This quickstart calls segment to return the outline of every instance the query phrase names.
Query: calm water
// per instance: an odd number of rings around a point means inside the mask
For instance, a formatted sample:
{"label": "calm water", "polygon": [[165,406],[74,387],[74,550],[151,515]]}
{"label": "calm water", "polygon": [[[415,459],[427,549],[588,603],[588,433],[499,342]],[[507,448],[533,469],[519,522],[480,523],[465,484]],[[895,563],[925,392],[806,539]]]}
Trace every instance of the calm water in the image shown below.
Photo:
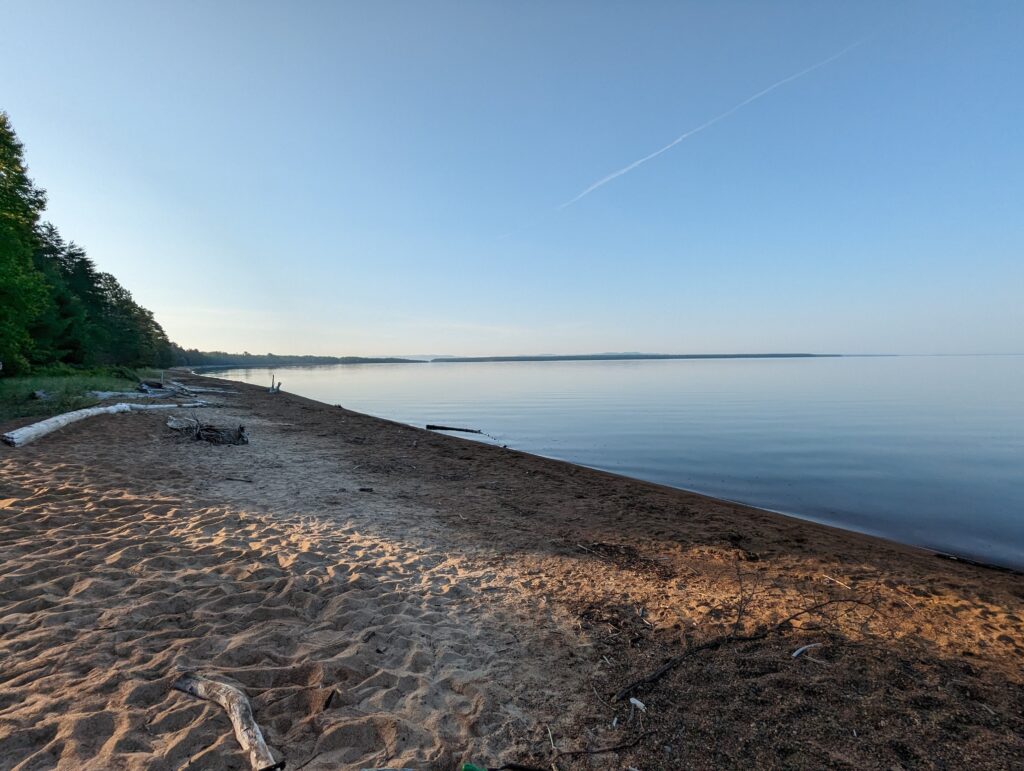
{"label": "calm water", "polygon": [[[1010,566],[1024,567],[1024,357],[898,357],[764,360],[382,364],[277,369],[286,391],[422,427],[427,422],[483,429],[509,447],[772,509],[817,521]],[[236,368],[220,376],[269,385],[269,370]]]}

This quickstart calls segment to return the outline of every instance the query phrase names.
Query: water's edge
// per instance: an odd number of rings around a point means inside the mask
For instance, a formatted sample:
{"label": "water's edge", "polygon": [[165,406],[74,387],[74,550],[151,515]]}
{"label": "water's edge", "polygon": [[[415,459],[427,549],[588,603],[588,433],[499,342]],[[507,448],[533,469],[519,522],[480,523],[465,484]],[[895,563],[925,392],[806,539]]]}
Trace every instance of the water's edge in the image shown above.
{"label": "water's edge", "polygon": [[[288,391],[413,425],[436,423],[480,428],[504,444],[536,454],[752,505],[851,530],[1001,565],[1024,566],[1024,489],[1018,484],[1024,464],[1024,358],[839,358],[642,361],[486,362],[430,364],[412,369],[397,364],[294,368],[277,373]],[[227,378],[268,385],[270,372],[263,369],[223,371]]]}

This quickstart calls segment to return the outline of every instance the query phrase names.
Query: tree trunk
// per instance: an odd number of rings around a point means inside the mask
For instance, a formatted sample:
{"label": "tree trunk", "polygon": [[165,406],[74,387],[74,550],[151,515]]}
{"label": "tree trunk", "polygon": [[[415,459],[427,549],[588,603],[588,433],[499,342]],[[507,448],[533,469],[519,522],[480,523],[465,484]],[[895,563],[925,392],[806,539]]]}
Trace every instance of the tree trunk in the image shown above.
{"label": "tree trunk", "polygon": [[104,414],[113,414],[132,411],[181,408],[194,408],[208,406],[205,402],[198,401],[193,403],[175,404],[134,404],[120,403],[112,405],[87,408],[57,415],[27,426],[5,433],[2,437],[3,442],[14,447],[20,447],[43,436],[78,421],[91,417]]}

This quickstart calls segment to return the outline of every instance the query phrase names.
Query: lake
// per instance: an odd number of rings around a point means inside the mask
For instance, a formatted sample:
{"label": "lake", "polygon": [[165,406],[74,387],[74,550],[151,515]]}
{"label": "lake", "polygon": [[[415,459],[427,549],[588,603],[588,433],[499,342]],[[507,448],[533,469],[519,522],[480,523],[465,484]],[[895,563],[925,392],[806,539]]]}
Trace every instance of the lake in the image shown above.
{"label": "lake", "polygon": [[[797,517],[1016,568],[1024,568],[1024,356],[907,357],[379,364],[277,368],[286,391],[417,426],[434,423],[480,429],[512,448],[786,513]],[[216,372],[218,376],[269,386],[269,369],[233,369]]]}

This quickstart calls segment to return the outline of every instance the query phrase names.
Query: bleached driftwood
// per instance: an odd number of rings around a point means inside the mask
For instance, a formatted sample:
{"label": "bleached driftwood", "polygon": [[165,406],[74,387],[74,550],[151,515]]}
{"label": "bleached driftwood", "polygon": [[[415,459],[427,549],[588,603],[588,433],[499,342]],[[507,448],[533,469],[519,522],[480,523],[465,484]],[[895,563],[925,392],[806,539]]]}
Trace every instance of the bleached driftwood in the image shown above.
{"label": "bleached driftwood", "polygon": [[167,426],[173,430],[197,440],[201,440],[216,444],[244,445],[249,443],[249,438],[244,426],[240,425],[236,428],[231,428],[204,423],[194,417],[180,417],[170,416],[167,421]]}
{"label": "bleached driftwood", "polygon": [[92,398],[103,400],[115,398],[123,399],[164,398],[176,395],[176,392],[164,389],[150,389],[145,391],[89,391],[85,394]]}
{"label": "bleached driftwood", "polygon": [[209,406],[206,402],[198,401],[184,404],[137,404],[119,403],[112,405],[87,408],[58,415],[6,433],[2,437],[3,442],[14,447],[22,446],[40,437],[83,419],[105,414],[114,414],[132,411],[181,408],[192,408]]}
{"label": "bleached driftwood", "polygon": [[190,393],[236,393],[238,392],[230,389],[215,387],[202,387],[190,385],[186,386],[176,381],[171,381],[166,387]]}
{"label": "bleached driftwood", "polygon": [[235,735],[243,750],[247,752],[253,771],[271,771],[285,768],[285,760],[275,761],[258,725],[255,721],[249,701],[242,691],[230,685],[216,681],[195,672],[185,672],[172,684],[173,688],[193,696],[215,702],[226,711],[234,729]]}

